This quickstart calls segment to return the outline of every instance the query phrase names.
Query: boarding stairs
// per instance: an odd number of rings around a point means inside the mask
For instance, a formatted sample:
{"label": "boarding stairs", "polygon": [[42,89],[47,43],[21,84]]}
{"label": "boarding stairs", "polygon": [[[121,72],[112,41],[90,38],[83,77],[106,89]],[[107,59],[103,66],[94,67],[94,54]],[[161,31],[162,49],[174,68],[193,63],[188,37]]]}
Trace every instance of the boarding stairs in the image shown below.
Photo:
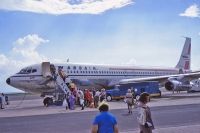
{"label": "boarding stairs", "polygon": [[70,94],[71,92],[66,83],[60,75],[58,74],[55,81],[56,86],[56,90],[54,94],[54,98],[55,98],[54,104],[59,105],[63,105],[63,102],[66,96]]}
{"label": "boarding stairs", "polygon": [[[61,89],[62,90],[64,94],[70,93],[71,92],[67,85],[66,84],[66,83],[60,75],[58,74],[57,78],[56,79],[56,83],[58,88],[56,89]],[[68,81],[70,80],[65,80]]]}
{"label": "boarding stairs", "polygon": [[[64,99],[67,94],[71,93],[71,92],[67,85],[69,81],[70,84],[71,80],[69,78],[65,78],[65,81],[62,77],[64,76],[59,74],[59,70],[57,69],[56,68],[53,64],[50,64],[50,62],[42,62],[41,67],[42,65],[42,74],[45,79],[47,79],[46,82],[49,81],[53,81],[55,84],[55,93],[54,91],[53,95],[55,99],[55,102],[63,102]],[[47,97],[43,99],[46,100],[47,98],[51,100],[50,101],[49,103],[53,103],[53,98],[49,97]],[[65,73],[62,74],[66,75]]]}

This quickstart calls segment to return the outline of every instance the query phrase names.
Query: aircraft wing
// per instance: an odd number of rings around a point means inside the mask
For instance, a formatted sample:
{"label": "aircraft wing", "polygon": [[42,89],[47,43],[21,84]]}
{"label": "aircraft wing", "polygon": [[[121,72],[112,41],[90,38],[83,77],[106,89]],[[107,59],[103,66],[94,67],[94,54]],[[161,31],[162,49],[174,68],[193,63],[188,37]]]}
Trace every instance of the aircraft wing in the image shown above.
{"label": "aircraft wing", "polygon": [[157,81],[162,84],[163,83],[170,79],[174,79],[178,80],[187,81],[185,80],[189,81],[200,78],[200,72],[193,72],[189,73],[181,74],[173,75],[157,76],[152,77],[136,78],[130,79],[126,79],[120,80],[119,84],[120,83],[121,84],[125,84],[138,82],[149,81]]}

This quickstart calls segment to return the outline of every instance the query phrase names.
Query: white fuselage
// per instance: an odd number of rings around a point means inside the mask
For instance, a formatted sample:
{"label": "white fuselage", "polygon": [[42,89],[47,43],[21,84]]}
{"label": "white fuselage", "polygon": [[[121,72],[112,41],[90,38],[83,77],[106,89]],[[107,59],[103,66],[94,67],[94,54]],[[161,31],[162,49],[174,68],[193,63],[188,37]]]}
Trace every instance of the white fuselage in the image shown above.
{"label": "white fuselage", "polygon": [[[88,88],[98,87],[100,88],[107,87],[118,84],[120,80],[125,79],[135,78],[146,77],[169,75],[178,74],[180,70],[173,68],[147,68],[143,67],[125,66],[103,65],[80,64],[76,64],[69,63],[65,64],[56,64],[54,65],[56,69],[56,70],[61,69],[79,88],[83,88],[87,87]],[[41,64],[36,64],[38,65],[33,65],[25,68],[23,69],[18,73],[14,75],[9,78],[9,82],[10,83],[6,82],[12,86],[27,92],[34,93],[50,93],[54,91],[55,91],[55,82],[46,80],[44,76],[42,74],[42,69]]]}

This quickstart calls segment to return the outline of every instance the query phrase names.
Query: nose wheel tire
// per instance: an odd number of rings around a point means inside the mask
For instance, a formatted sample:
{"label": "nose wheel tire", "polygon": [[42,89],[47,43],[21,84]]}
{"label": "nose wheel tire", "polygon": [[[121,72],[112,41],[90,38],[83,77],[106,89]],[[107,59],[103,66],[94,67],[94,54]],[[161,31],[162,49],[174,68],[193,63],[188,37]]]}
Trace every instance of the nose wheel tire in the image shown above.
{"label": "nose wheel tire", "polygon": [[48,106],[53,104],[53,99],[49,97],[45,97],[47,98],[44,98],[43,102],[44,106],[48,107]]}

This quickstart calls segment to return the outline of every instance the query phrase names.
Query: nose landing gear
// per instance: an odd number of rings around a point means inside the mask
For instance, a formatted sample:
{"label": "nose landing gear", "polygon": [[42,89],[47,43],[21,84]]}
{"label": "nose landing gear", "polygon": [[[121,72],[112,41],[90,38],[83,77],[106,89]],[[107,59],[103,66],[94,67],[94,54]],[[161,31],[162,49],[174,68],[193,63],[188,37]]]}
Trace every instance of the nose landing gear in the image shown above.
{"label": "nose landing gear", "polygon": [[53,104],[53,98],[47,97],[45,98],[44,98],[43,102],[44,106],[48,107],[48,106]]}

